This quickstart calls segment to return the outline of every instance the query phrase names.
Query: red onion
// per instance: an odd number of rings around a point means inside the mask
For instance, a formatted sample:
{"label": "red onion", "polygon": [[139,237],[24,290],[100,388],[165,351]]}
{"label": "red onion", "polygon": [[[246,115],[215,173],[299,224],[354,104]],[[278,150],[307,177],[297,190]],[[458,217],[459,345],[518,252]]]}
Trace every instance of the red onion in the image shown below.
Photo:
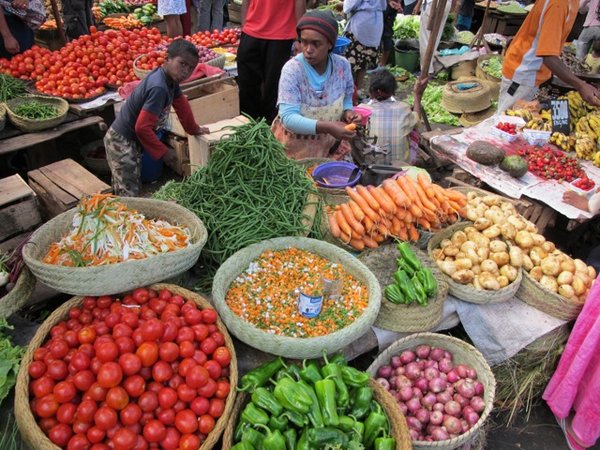
{"label": "red onion", "polygon": [[433,360],[432,360],[428,359],[430,360],[425,360],[425,365],[424,363],[425,368],[433,368],[438,369],[438,362]]}
{"label": "red onion", "polygon": [[474,383],[470,381],[466,380],[460,380],[456,385],[456,389],[458,393],[467,399],[468,399],[472,398],[475,394],[475,390]]}
{"label": "red onion", "polygon": [[414,414],[417,410],[421,408],[421,405],[419,399],[413,398],[406,402],[406,405],[409,412]]}
{"label": "red onion", "polygon": [[453,357],[452,353],[446,350],[445,352],[444,350],[444,358],[452,360],[453,358]]}
{"label": "red onion", "polygon": [[432,431],[431,436],[432,440],[435,441],[442,441],[447,440],[450,438],[448,433],[442,428],[441,427],[437,427]]}
{"label": "red onion", "polygon": [[401,376],[397,376],[395,380],[395,388],[399,390],[404,387],[412,387],[412,381],[402,374]]}
{"label": "red onion", "polygon": [[473,380],[477,379],[477,374],[475,370],[472,367],[468,366],[467,367],[467,377]]}
{"label": "red onion", "polygon": [[390,385],[389,381],[385,378],[378,378],[376,381],[385,389],[389,391],[390,389]]}
{"label": "red onion", "polygon": [[406,365],[406,375],[409,379],[414,380],[418,379],[421,375],[421,370],[416,362],[411,362]]}
{"label": "red onion", "polygon": [[463,417],[471,412],[475,412],[471,406],[469,405],[463,407],[462,412]]}
{"label": "red onion", "polygon": [[416,362],[420,370],[423,370],[425,367],[427,360],[418,360]]}
{"label": "red onion", "polygon": [[418,388],[423,392],[427,391],[429,388],[429,382],[427,379],[423,378],[419,378],[414,384],[414,386]]}
{"label": "red onion", "polygon": [[414,430],[421,431],[423,426],[421,422],[415,417],[408,416],[407,418],[406,416],[406,421],[409,428]]}
{"label": "red onion", "polygon": [[409,427],[409,435],[410,433],[411,440],[415,441],[416,440],[420,440],[419,438],[420,436],[418,431],[413,429],[410,429]]}
{"label": "red onion", "polygon": [[437,401],[440,403],[445,404],[452,400],[452,397],[450,393],[446,390],[447,391],[443,391],[437,394]]}
{"label": "red onion", "polygon": [[392,389],[395,388],[396,384],[396,378],[397,377],[393,376],[387,380],[389,381],[389,382]]}
{"label": "red onion", "polygon": [[461,422],[461,429],[462,433],[464,433],[468,431],[471,427],[468,422],[464,419],[462,419]]}
{"label": "red onion", "polygon": [[482,397],[476,396],[471,399],[470,405],[474,410],[475,412],[480,413],[484,411],[485,407],[485,402]]}
{"label": "red onion", "polygon": [[451,369],[447,374],[447,381],[450,383],[454,383],[461,379],[455,369]]}
{"label": "red onion", "polygon": [[423,408],[420,408],[420,409],[416,411],[415,416],[422,424],[426,424],[429,423],[430,419],[430,415],[429,411]]}
{"label": "red onion", "polygon": [[429,390],[434,393],[439,393],[443,391],[447,388],[447,384],[446,381],[445,381],[440,378],[434,378],[429,381]]}
{"label": "red onion", "polygon": [[403,363],[399,355],[393,355],[390,361],[390,366],[394,369],[403,365]]}
{"label": "red onion", "polygon": [[463,415],[464,418],[470,426],[472,426],[476,424],[479,419],[479,415],[474,411],[473,411]]}
{"label": "red onion", "polygon": [[408,413],[408,409],[405,403],[401,401],[399,401],[398,404],[400,410],[405,417]]}
{"label": "red onion", "polygon": [[423,399],[423,393],[419,388],[415,387],[413,387],[413,396],[414,398],[419,400],[419,402],[422,397]]}
{"label": "red onion", "polygon": [[387,378],[391,377],[392,373],[392,369],[391,366],[387,365],[384,365],[379,368],[377,372],[377,376],[381,378]]}
{"label": "red onion", "polygon": [[451,371],[453,367],[453,362],[449,359],[445,358],[441,360],[440,360],[438,364],[438,367],[440,371],[447,374],[447,373]]}
{"label": "red onion", "polygon": [[465,398],[461,395],[460,394],[456,394],[453,396],[453,400],[458,403],[461,407],[462,408],[468,405],[469,405],[469,400]]}
{"label": "red onion", "polygon": [[426,345],[421,345],[417,346],[415,351],[418,358],[422,359],[426,359],[429,355],[431,350],[430,346]]}
{"label": "red onion", "polygon": [[[452,416],[457,417],[460,415],[462,409],[461,405],[457,402],[453,400],[451,400],[444,405],[444,410],[447,414]],[[449,432],[453,432],[452,431],[448,429]]]}
{"label": "red onion", "polygon": [[403,364],[407,364],[416,360],[416,356],[414,352],[410,350],[405,350],[407,351],[404,351],[400,354],[399,358],[402,363]]}
{"label": "red onion", "polygon": [[467,372],[468,368],[466,365],[462,364],[459,364],[454,367],[454,368],[460,378],[467,378]]}
{"label": "red onion", "polygon": [[475,395],[480,396],[482,396],[484,392],[484,387],[482,383],[478,381],[475,381],[474,383]]}
{"label": "red onion", "polygon": [[401,399],[406,402],[406,401],[410,400],[413,396],[413,389],[410,387],[407,386],[403,387],[398,391]]}
{"label": "red onion", "polygon": [[444,415],[441,411],[432,411],[430,414],[430,423],[435,425],[439,425],[442,423]]}
{"label": "red onion", "polygon": [[431,367],[429,367],[424,370],[424,376],[427,380],[431,380],[439,377],[439,370],[436,370],[438,369]]}
{"label": "red onion", "polygon": [[442,380],[447,381],[447,374],[443,372],[440,372],[439,374],[439,378],[444,379]]}
{"label": "red onion", "polygon": [[405,367],[403,366],[402,366],[395,368],[393,371],[394,375],[398,376],[406,374],[405,373]]}
{"label": "red onion", "polygon": [[435,361],[440,361],[443,357],[444,359],[444,350],[440,348],[433,348],[431,351],[429,356],[430,358],[431,359]]}
{"label": "red onion", "polygon": [[434,404],[433,409],[434,411],[438,411],[443,412],[444,410],[444,404],[440,402]]}
{"label": "red onion", "polygon": [[425,394],[421,400],[421,404],[426,408],[430,410],[431,410],[433,406],[437,401],[436,395],[430,392],[426,394]]}
{"label": "red onion", "polygon": [[462,430],[461,422],[458,418],[451,415],[446,415],[443,421],[443,425],[446,429],[448,433],[453,434],[460,434]]}

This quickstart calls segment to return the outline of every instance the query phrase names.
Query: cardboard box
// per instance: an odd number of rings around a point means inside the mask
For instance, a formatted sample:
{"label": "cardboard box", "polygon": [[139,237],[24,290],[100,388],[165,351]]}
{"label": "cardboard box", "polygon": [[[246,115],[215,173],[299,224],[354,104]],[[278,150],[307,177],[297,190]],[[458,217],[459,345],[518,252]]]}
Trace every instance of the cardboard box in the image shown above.
{"label": "cardboard box", "polygon": [[[240,115],[239,102],[239,90],[236,82],[231,79],[221,79],[213,82],[202,84],[191,89],[185,93],[188,97],[192,111],[197,123],[201,125],[211,124],[221,120],[227,119]],[[172,108],[169,117],[170,132],[182,137],[188,137],[174,110]]]}
{"label": "cardboard box", "polygon": [[0,180],[0,242],[4,242],[24,232],[29,231],[37,227],[41,222],[41,217],[38,206],[38,202],[36,194],[18,174]]}

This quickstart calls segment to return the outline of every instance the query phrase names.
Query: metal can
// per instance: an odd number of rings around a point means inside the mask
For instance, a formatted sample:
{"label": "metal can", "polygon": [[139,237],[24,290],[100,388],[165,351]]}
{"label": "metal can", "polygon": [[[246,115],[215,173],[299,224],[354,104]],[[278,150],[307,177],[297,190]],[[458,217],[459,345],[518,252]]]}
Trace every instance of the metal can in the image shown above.
{"label": "metal can", "polygon": [[341,297],[342,284],[342,280],[338,278],[334,279],[325,277],[327,276],[322,276],[322,282],[324,291],[324,295],[331,298],[335,300]]}
{"label": "metal can", "polygon": [[309,318],[313,318],[317,317],[320,313],[323,305],[323,295],[310,295],[302,291],[301,290],[299,294],[298,307],[299,313],[305,317]]}

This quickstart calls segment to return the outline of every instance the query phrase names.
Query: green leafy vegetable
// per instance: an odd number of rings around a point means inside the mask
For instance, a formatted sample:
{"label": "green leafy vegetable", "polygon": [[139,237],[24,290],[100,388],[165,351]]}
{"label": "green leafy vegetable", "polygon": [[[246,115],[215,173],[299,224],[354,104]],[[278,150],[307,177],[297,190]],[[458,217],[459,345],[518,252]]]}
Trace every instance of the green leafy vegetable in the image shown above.
{"label": "green leafy vegetable", "polygon": [[4,428],[0,434],[0,449],[5,450],[22,450],[24,447],[23,441],[20,438],[18,430],[19,430],[15,420],[14,415],[9,413],[7,417],[5,423]]}
{"label": "green leafy vegetable", "polygon": [[401,67],[395,66],[385,66],[386,70],[388,70],[393,76],[397,78],[401,78],[406,77],[406,81],[414,81],[416,78],[412,73]]}
{"label": "green leafy vegetable", "polygon": [[[394,34],[394,38],[402,40],[419,39],[420,23],[420,16],[407,15],[409,16],[401,15],[397,15],[393,28]],[[443,41],[449,41],[454,37],[455,31],[454,25],[455,17],[453,14],[449,14],[444,26],[441,39]]]}
{"label": "green leafy vegetable", "polygon": [[5,318],[0,318],[0,405],[2,400],[7,397],[10,390],[14,385],[16,381],[16,377],[19,369],[21,359],[25,351],[25,349],[17,345],[14,345],[9,337],[2,332],[3,329],[13,329],[13,327],[8,324]]}
{"label": "green leafy vegetable", "polygon": [[489,75],[499,79],[503,78],[502,77],[502,58],[499,56],[493,56],[488,59],[481,62],[481,67],[483,71]]}
{"label": "green leafy vegetable", "polygon": [[[445,109],[441,105],[444,86],[436,86],[428,85],[423,95],[421,102],[430,122],[433,123],[444,124],[456,126],[460,125],[458,117],[450,113]],[[411,95],[406,101],[412,105],[414,102],[414,97]]]}

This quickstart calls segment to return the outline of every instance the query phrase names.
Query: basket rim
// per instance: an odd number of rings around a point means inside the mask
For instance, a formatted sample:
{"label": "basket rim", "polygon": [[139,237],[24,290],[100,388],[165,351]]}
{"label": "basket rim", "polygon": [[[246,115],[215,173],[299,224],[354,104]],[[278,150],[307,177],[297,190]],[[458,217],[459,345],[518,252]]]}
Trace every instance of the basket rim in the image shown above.
{"label": "basket rim", "polygon": [[[7,113],[12,116],[24,121],[28,121],[34,123],[42,123],[46,121],[55,120],[68,113],[69,103],[64,99],[60,97],[33,94],[35,95],[27,95],[7,100],[4,104],[6,108]],[[55,117],[44,119],[32,119],[17,114],[10,108],[29,100],[36,100],[49,103],[58,103],[59,113],[60,114]],[[63,112],[60,110],[62,109],[66,110]]]}
{"label": "basket rim", "polygon": [[24,266],[12,290],[2,297],[0,297],[0,317],[7,317],[20,309],[30,298],[35,288],[37,280],[27,266]]}

